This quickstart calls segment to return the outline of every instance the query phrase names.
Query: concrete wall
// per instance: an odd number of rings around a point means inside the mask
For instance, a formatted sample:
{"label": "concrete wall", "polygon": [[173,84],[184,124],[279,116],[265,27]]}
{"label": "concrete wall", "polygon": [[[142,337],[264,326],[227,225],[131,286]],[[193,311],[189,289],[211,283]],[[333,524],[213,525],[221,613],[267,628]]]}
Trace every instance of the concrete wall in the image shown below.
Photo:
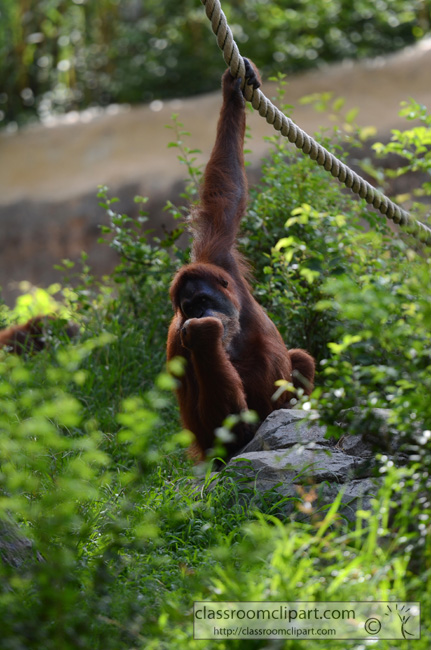
{"label": "concrete wall", "polygon": [[[165,128],[173,112],[177,113],[192,137],[187,139],[187,146],[201,149],[200,163],[207,160],[213,143],[221,96],[217,92],[201,97],[135,107],[111,107],[107,110],[73,113],[44,125],[37,125],[12,133],[0,132],[0,282],[6,302],[12,303],[22,279],[45,286],[59,277],[51,267],[63,258],[78,259],[81,249],[86,251],[95,270],[99,274],[109,272],[117,260],[107,247],[97,244],[99,224],[106,223],[106,216],[96,197],[98,184],[109,185],[112,194],[121,198],[115,209],[131,214],[137,211],[132,197],[137,193],[150,196],[149,207],[152,226],[170,225],[169,216],[161,211],[166,199],[175,200],[186,171],[176,158],[176,149],[167,149],[168,142],[175,139],[173,132]],[[400,102],[411,97],[431,108],[431,87],[429,80],[431,65],[431,39],[395,55],[361,63],[345,63],[320,69],[289,79],[285,101],[296,106],[292,117],[301,128],[312,134],[319,126],[333,124],[310,106],[300,106],[299,101],[302,96],[329,91],[346,99],[346,109],[359,108],[358,123],[363,126],[374,125],[378,131],[377,140],[388,139],[391,128],[403,127],[406,123],[398,115]],[[260,160],[268,148],[262,137],[274,134],[272,127],[256,114],[248,119],[252,134],[252,170],[258,169]],[[264,82],[262,90],[270,97],[274,95],[274,84]]]}

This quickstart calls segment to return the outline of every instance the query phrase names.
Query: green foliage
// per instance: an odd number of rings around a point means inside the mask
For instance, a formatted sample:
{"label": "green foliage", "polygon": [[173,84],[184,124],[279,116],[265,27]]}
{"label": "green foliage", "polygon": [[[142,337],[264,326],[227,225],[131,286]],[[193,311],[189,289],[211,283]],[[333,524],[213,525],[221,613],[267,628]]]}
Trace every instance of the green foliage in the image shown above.
{"label": "green foliage", "polygon": [[[0,122],[23,121],[36,117],[47,119],[54,113],[117,102],[146,102],[159,98],[191,95],[215,89],[219,86],[221,58],[200,0],[184,0],[180,3],[169,0],[158,2],[154,0],[39,0],[29,3],[24,0],[1,0],[0,16]],[[376,55],[398,49],[428,33],[430,28],[430,0],[413,0],[408,5],[402,0],[376,3],[372,0],[358,0],[353,4],[345,0],[305,0],[293,3],[288,0],[250,0],[246,2],[223,2],[223,8],[240,47],[269,75],[281,65],[285,73],[313,67],[317,62]]]}
{"label": "green foliage", "polygon": [[[431,315],[429,299],[430,252],[408,237],[389,231],[386,224],[346,194],[340,196],[338,187],[327,184],[327,174],[276,142],[276,148],[265,166],[263,182],[251,207],[246,244],[258,250],[274,248],[256,268],[259,296],[292,346],[300,345],[312,351],[320,364],[316,390],[303,407],[318,409],[321,421],[334,436],[345,432],[334,424],[343,420],[342,411],[354,408],[347,423],[349,433],[361,433],[374,417],[373,411],[376,407],[390,409],[389,428],[376,442],[376,450],[383,454],[380,472],[387,473],[392,465],[385,454],[392,449],[391,436],[396,434],[402,448],[411,460],[412,474],[401,482],[421,498],[411,508],[420,523],[420,515],[429,520],[431,504],[429,497],[431,449],[429,432],[431,419],[429,394],[431,390]],[[400,114],[420,124],[404,131],[395,130],[390,144],[375,146],[380,154],[396,153],[406,160],[396,173],[400,175],[417,170],[430,174],[429,143],[430,116],[423,107],[411,101],[404,104]],[[426,537],[418,530],[414,544],[416,555],[424,561]],[[427,204],[414,203],[412,211],[425,219]],[[413,192],[420,198],[429,193],[429,181]],[[373,229],[364,233],[366,223]]]}
{"label": "green foliage", "polygon": [[[402,102],[402,109],[399,114],[410,121],[419,121],[419,125],[403,131],[397,129],[392,131],[391,142],[385,145],[377,142],[373,147],[379,156],[385,156],[395,154],[400,157],[402,162],[395,170],[385,170],[389,178],[400,177],[410,172],[422,172],[426,177],[421,187],[416,188],[413,194],[420,199],[431,194],[431,117],[426,107],[411,99],[407,102]],[[419,215],[425,211],[422,203],[417,202],[412,205],[414,210],[419,211]],[[407,196],[402,198],[411,198]]]}
{"label": "green foliage", "polygon": [[[353,526],[337,515],[338,499],[325,514],[315,509],[312,487],[290,499],[275,492],[262,493],[227,468],[216,478],[209,467],[192,468],[183,451],[191,436],[181,430],[171,392],[182,365],[175,362],[160,376],[171,309],[167,295],[171,276],[187,255],[177,244],[177,231],[162,241],[151,239],[144,210],[135,221],[115,212],[115,202],[102,187],[99,195],[111,222],[102,229],[104,240],[118,252],[120,262],[111,279],[94,280],[84,254],[80,271],[64,259],[62,269],[75,277],[74,290],[62,289],[67,316],[81,323],[80,339],[68,346],[54,344],[36,357],[22,360],[0,352],[0,556],[0,587],[1,647],[6,650],[99,648],[117,650],[129,648],[298,648],[297,641],[193,641],[192,603],[196,600],[346,600],[421,600],[423,613],[431,609],[431,505],[430,501],[431,433],[431,309],[429,299],[429,253],[407,237],[388,230],[386,224],[328,178],[328,174],[275,138],[252,202],[240,243],[254,267],[256,293],[290,344],[311,348],[320,363],[316,391],[301,402],[305,413],[313,406],[334,435],[339,435],[343,409],[356,406],[343,432],[361,432],[378,406],[391,409],[389,421],[376,438],[377,471],[384,481],[370,511],[360,511]],[[407,167],[429,172],[427,153],[429,117],[411,103],[421,121],[417,131],[395,132],[387,151],[402,144]],[[199,177],[181,122],[174,121],[175,143],[192,179],[186,195],[193,202]],[[394,440],[404,453],[405,465],[396,468],[389,457]],[[425,613],[418,650],[428,649],[431,628]],[[338,152],[346,139],[338,129],[325,144]],[[327,98],[313,98],[334,110],[341,110],[343,103]],[[346,117],[348,143],[357,145],[350,115]],[[294,514],[287,519],[283,513],[288,501],[293,501]],[[13,315],[3,306],[1,319],[9,323]],[[394,642],[378,642],[384,650],[392,650]],[[167,207],[178,217],[182,212],[170,203]],[[327,641],[325,647],[337,649],[340,642]],[[28,296],[19,305],[32,309]],[[322,644],[307,640],[308,649]],[[51,300],[54,288],[41,298]]]}
{"label": "green foliage", "polygon": [[[330,512],[325,519],[314,526],[290,522],[281,523],[275,517],[257,514],[255,521],[244,524],[242,541],[227,548],[220,539],[214,551],[218,566],[208,580],[208,570],[198,572],[196,578],[191,580],[194,600],[223,601],[320,601],[331,600],[336,601],[406,599],[409,592],[406,588],[406,576],[408,572],[409,552],[407,545],[396,541],[388,546],[384,542],[385,533],[390,535],[388,515],[394,490],[394,475],[388,479],[375,504],[374,513],[360,512],[355,530],[342,534],[336,522],[336,513]],[[160,621],[163,638],[167,638],[166,647],[215,648],[296,648],[301,646],[294,640],[279,641],[223,640],[219,638],[204,644],[192,640],[192,622],[174,618],[176,611],[187,611],[190,595],[176,592],[170,597],[169,608]],[[408,536],[406,519],[399,529],[399,541]],[[307,639],[307,648],[321,648],[321,642]],[[411,494],[404,497],[403,511],[412,504]],[[379,646],[389,650],[394,647],[392,642],[379,641]],[[326,640],[325,647],[337,648],[341,642]],[[424,590],[420,589],[423,604],[431,602]],[[407,644],[399,643],[396,647],[407,648]],[[157,647],[155,640],[149,647]]]}
{"label": "green foliage", "polygon": [[[241,243],[255,263],[253,270],[257,282],[255,293],[277,323],[284,338],[293,347],[305,347],[318,359],[326,356],[327,341],[331,340],[338,317],[334,310],[317,311],[315,307],[324,294],[322,287],[327,278],[348,273],[356,261],[366,264],[366,237],[373,239],[375,230],[388,233],[385,222],[366,209],[363,203],[353,199],[352,195],[341,192],[338,184],[328,181],[328,173],[313,161],[294,151],[285,139],[269,138],[275,146],[270,156],[263,164],[263,178],[250,207]],[[321,142],[343,159],[341,144],[344,135],[336,129],[332,142],[326,137]],[[358,146],[358,142],[350,132],[346,140],[350,146]],[[398,244],[394,241],[387,241],[388,249],[397,252]],[[364,235],[364,221],[373,229],[371,235]],[[361,246],[356,245],[359,237]]]}

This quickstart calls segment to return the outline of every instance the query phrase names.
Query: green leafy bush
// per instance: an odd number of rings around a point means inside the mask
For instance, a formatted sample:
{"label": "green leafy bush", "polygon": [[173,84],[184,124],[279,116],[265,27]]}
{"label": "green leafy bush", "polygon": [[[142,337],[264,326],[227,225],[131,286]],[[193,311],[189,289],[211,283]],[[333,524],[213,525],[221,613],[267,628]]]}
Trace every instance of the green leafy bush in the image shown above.
{"label": "green leafy bush", "polygon": [[[99,648],[117,650],[129,648],[297,648],[298,641],[193,641],[192,601],[197,600],[420,600],[422,605],[422,640],[414,642],[419,650],[429,646],[431,594],[430,414],[431,366],[429,281],[430,267],[428,252],[407,237],[390,231],[383,221],[350,196],[317,167],[274,138],[273,152],[265,163],[263,179],[254,193],[240,243],[254,267],[256,292],[290,344],[310,347],[320,363],[316,392],[301,403],[305,413],[313,406],[335,436],[341,431],[335,424],[344,408],[356,406],[347,431],[360,432],[376,406],[392,409],[388,428],[375,440],[377,465],[383,484],[370,512],[360,511],[354,526],[337,517],[337,500],[324,517],[312,507],[309,521],[283,520],[283,496],[261,493],[226,470],[217,485],[209,468],[193,469],[182,451],[190,437],[180,430],[177,411],[169,391],[176,385],[172,374],[158,375],[163,365],[165,337],[170,316],[167,291],[172,274],[187,256],[171,234],[165,242],[152,240],[145,230],[145,213],[134,221],[115,212],[115,201],[101,188],[101,196],[111,221],[103,236],[120,254],[120,263],[111,280],[95,281],[84,257],[76,288],[65,292],[67,313],[81,322],[80,341],[69,346],[55,345],[31,359],[22,360],[0,353],[0,576],[1,647],[6,650]],[[422,121],[417,131],[395,132],[388,149],[402,143],[407,167],[430,171],[427,145],[429,118],[412,104]],[[395,434],[405,457],[405,465],[396,468],[389,456]],[[328,146],[337,148],[344,143],[339,130]],[[193,168],[193,153],[183,148],[183,161]],[[295,498],[295,508],[303,512],[306,493]],[[393,649],[393,642],[380,641],[379,648]],[[337,649],[339,642],[327,640],[325,647]],[[71,274],[77,272],[64,260],[63,267]],[[307,649],[322,645],[307,640]],[[1,318],[11,319],[4,307]]]}

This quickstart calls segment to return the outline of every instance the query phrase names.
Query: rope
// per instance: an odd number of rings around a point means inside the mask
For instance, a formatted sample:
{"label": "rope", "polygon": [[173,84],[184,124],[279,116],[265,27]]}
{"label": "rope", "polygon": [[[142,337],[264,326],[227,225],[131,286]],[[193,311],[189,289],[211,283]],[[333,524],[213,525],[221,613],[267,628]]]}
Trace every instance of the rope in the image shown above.
{"label": "rope", "polygon": [[266,121],[296,146],[330,173],[353,192],[358,195],[388,218],[403,227],[408,232],[427,245],[431,246],[431,228],[415,218],[371,185],[317,142],[280,111],[261,91],[245,83],[245,68],[243,60],[221,7],[219,0],[201,0],[224,58],[233,76],[242,78],[242,89],[245,97]]}

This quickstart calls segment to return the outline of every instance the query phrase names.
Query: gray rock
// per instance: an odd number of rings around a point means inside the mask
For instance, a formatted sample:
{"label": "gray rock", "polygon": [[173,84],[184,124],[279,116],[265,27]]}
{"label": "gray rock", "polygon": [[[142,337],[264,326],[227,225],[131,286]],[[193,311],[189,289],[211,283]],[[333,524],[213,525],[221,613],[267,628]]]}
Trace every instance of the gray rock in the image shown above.
{"label": "gray rock", "polygon": [[333,446],[335,441],[325,438],[326,431],[325,427],[314,424],[308,420],[304,420],[305,412],[298,409],[281,409],[270,414],[261,426],[252,441],[245,446],[241,453],[247,453],[255,451],[259,451],[275,449],[285,449],[299,443],[301,444],[318,443],[323,446]]}
{"label": "gray rock", "polygon": [[24,536],[16,524],[10,519],[0,521],[0,557],[1,561],[15,568],[25,567],[29,563],[36,561],[42,561],[42,557],[35,549],[32,542]]}
{"label": "gray rock", "polygon": [[[249,479],[247,485],[254,487],[254,494],[272,492],[284,498],[276,505],[284,515],[294,514],[299,519],[306,520],[317,512],[325,513],[342,489],[342,497],[338,515],[349,521],[355,521],[357,508],[370,509],[372,500],[376,495],[382,480],[373,476],[373,471],[376,467],[373,439],[388,436],[387,422],[390,412],[380,408],[366,414],[365,422],[371,426],[364,428],[364,434],[345,435],[337,441],[325,437],[326,429],[316,423],[318,413],[283,409],[271,413],[258,430],[253,440],[236,456],[230,460],[226,469],[242,479]],[[356,431],[362,415],[357,409],[349,409],[342,413],[340,423],[346,430],[354,420]]]}
{"label": "gray rock", "polygon": [[375,408],[371,410],[365,411],[359,407],[354,407],[341,411],[339,415],[339,421],[336,423],[339,427],[348,431],[354,435],[348,435],[339,440],[338,446],[342,445],[346,452],[355,455],[361,455],[368,452],[371,455],[379,451],[394,453],[399,451],[401,443],[399,434],[389,422],[391,409]]}
{"label": "gray rock", "polygon": [[348,435],[342,436],[337,443],[336,447],[345,453],[351,456],[368,457],[373,455],[372,451],[369,445],[364,440],[362,436],[358,434]]}
{"label": "gray rock", "polygon": [[341,483],[370,471],[370,458],[361,459],[350,456],[337,449],[331,450],[316,446],[312,448],[295,449],[296,448],[244,453],[230,460],[230,464],[236,463],[236,467],[240,473],[251,476],[258,474],[260,478],[266,479],[290,481],[301,480],[307,482],[311,480],[315,483],[326,481],[333,481]]}

